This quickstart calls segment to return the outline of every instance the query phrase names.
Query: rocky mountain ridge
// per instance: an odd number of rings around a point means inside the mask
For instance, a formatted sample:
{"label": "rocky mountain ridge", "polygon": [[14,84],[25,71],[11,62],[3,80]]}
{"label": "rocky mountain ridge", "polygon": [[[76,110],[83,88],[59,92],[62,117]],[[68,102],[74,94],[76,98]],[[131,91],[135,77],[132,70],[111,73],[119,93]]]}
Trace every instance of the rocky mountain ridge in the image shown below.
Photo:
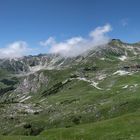
{"label": "rocky mountain ridge", "polygon": [[[27,56],[22,58],[14,59],[0,60],[0,111],[1,115],[0,128],[0,135],[30,135],[34,136],[39,135],[46,135],[48,139],[50,135],[54,139],[63,128],[66,131],[77,128],[78,133],[74,134],[82,140],[81,133],[85,136],[85,132],[90,128],[94,127],[94,123],[100,130],[100,121],[103,127],[106,121],[114,121],[110,124],[115,124],[123,118],[127,118],[131,113],[131,117],[138,123],[134,116],[139,116],[138,114],[140,106],[139,94],[140,86],[139,82],[140,80],[139,76],[140,72],[140,43],[131,44],[125,43],[119,40],[114,40],[103,46],[99,46],[95,49],[90,50],[77,57],[65,58],[57,54],[47,54],[35,56]],[[126,139],[126,133],[130,133],[127,126],[123,135],[121,129],[110,129],[118,139]],[[134,135],[136,130],[135,125],[131,125],[132,129],[131,133]],[[124,125],[130,125],[129,121]],[[51,131],[56,131],[55,135]],[[87,128],[83,126],[87,124]],[[65,137],[65,131],[63,136],[61,137]],[[118,121],[116,123],[116,117]]]}
{"label": "rocky mountain ridge", "polygon": [[42,54],[34,56],[26,56],[22,58],[8,59],[1,59],[0,62],[0,68],[11,72],[16,74],[17,73],[22,73],[33,72],[38,71],[42,69],[58,69],[62,67],[66,67],[73,64],[74,64],[78,63],[76,62],[87,61],[85,60],[91,57],[96,57],[101,59],[105,59],[102,57],[113,55],[117,57],[119,58],[117,59],[123,60],[127,58],[125,57],[131,57],[139,55],[140,51],[140,44],[138,43],[131,44],[125,43],[124,43],[120,40],[116,39],[112,39],[109,43],[103,46],[99,46],[82,54],[76,57],[71,57],[73,58],[67,57],[62,57],[61,55],[57,54]]}

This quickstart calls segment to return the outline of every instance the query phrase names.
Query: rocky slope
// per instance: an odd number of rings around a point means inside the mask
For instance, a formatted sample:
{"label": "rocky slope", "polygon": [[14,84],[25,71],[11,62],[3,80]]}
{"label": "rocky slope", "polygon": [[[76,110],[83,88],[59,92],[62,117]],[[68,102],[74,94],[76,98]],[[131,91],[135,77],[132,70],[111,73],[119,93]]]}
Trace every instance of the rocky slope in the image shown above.
{"label": "rocky slope", "polygon": [[[59,55],[49,54],[34,56],[29,56],[17,59],[7,60],[0,60],[0,112],[1,116],[0,127],[0,135],[40,135],[40,138],[59,139],[64,140],[67,136],[71,139],[82,139],[82,134],[85,139],[93,139],[93,135],[87,133],[98,128],[100,135],[97,137],[94,136],[97,140],[107,138],[108,133],[114,132],[110,138],[114,140],[121,139],[131,139],[132,135],[134,139],[140,136],[136,133],[138,128],[131,125],[130,130],[120,132],[121,126],[117,123],[127,117],[133,118],[135,122],[139,123],[140,120],[138,119],[140,106],[139,93],[140,87],[139,83],[140,79],[139,75],[140,73],[140,43],[131,44],[125,43],[119,40],[114,39],[104,46],[99,46],[95,49],[90,50],[79,56],[71,58],[65,58]],[[110,131],[104,132],[102,131],[111,121],[113,126],[109,126]],[[128,126],[131,123],[125,120],[124,125]],[[77,130],[77,133],[72,135],[72,130]],[[63,132],[60,139],[60,132]],[[101,129],[101,125],[105,127]]]}

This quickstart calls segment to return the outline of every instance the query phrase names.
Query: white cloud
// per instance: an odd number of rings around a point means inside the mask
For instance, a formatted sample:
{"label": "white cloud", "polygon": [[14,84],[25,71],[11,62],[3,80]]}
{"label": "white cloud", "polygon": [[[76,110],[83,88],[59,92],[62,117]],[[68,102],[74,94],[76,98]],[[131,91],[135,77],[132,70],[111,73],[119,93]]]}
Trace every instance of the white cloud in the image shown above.
{"label": "white cloud", "polygon": [[89,35],[90,35],[90,38],[91,36],[94,41],[95,44],[96,42],[99,46],[101,41],[101,44],[107,43],[105,42],[108,41],[109,37],[108,39],[108,36],[106,36],[106,32],[107,33],[112,30],[111,25],[107,24],[105,26],[101,27],[97,27],[95,30],[91,31]]}
{"label": "white cloud", "polygon": [[109,38],[106,33],[109,33],[107,32],[111,31],[111,26],[108,24],[106,24],[106,25],[102,27],[98,27],[94,30],[90,32],[88,37],[86,38],[80,37],[82,36],[73,37],[64,41],[60,42],[57,42],[53,37],[49,37],[46,41],[41,41],[40,44],[41,46],[45,46],[46,47],[46,50],[44,49],[39,47],[39,48],[34,49],[29,48],[27,43],[24,41],[17,41],[10,44],[5,47],[1,48],[0,49],[0,59],[7,58],[15,58],[22,57],[29,54],[29,53],[34,54],[44,51],[44,52],[47,50],[50,53],[57,53],[65,57],[70,57],[77,56],[81,54],[90,49],[96,48],[97,46],[106,44],[109,40]]}
{"label": "white cloud", "polygon": [[56,43],[54,38],[53,37],[49,37],[46,41],[40,41],[40,45],[42,46],[46,46],[55,44]]}
{"label": "white cloud", "polygon": [[10,44],[3,48],[0,48],[0,58],[16,58],[21,57],[27,54],[29,50],[27,43],[23,41],[16,41],[18,42],[14,42]]}
{"label": "white cloud", "polygon": [[98,27],[94,30],[89,33],[89,37],[88,38],[84,38],[79,36],[80,37],[74,37],[66,40],[62,42],[56,42],[54,38],[51,37],[45,41],[41,41],[40,44],[41,46],[45,46],[49,48],[49,53],[57,53],[62,55],[63,56],[67,57],[71,57],[79,55],[90,49],[92,49],[100,45],[104,45],[104,44],[108,43],[109,39],[109,37],[105,34],[112,30],[112,29],[110,25],[111,24],[107,24],[102,27]]}
{"label": "white cloud", "polygon": [[121,23],[123,27],[126,27],[128,25],[129,19],[127,18],[125,18],[121,20]]}

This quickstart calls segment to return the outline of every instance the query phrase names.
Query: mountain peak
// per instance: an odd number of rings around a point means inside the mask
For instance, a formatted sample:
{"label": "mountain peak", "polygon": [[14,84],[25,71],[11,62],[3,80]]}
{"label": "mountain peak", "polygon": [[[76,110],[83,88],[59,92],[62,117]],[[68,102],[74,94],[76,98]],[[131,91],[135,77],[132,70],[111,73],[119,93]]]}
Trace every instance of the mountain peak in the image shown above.
{"label": "mountain peak", "polygon": [[109,43],[109,45],[113,45],[114,46],[124,44],[124,42],[123,42],[119,39],[112,39]]}
{"label": "mountain peak", "polygon": [[120,39],[112,39],[110,42],[123,43]]}

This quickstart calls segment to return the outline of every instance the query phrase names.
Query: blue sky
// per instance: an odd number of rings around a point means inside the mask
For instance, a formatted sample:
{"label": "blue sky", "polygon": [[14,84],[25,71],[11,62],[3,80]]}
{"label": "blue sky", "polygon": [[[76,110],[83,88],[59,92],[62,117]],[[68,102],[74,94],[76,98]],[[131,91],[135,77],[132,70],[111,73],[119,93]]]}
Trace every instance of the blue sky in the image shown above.
{"label": "blue sky", "polygon": [[[111,38],[118,38],[126,42],[135,42],[140,41],[140,19],[139,15],[140,11],[139,4],[140,6],[140,0],[0,0],[0,48],[4,48],[7,44],[18,41],[26,41],[31,48],[35,48],[39,46],[40,41],[46,40],[50,37],[54,37],[57,41],[61,41],[77,36],[87,37],[90,31],[91,31],[97,27],[102,26],[106,24],[110,24],[112,31],[108,32],[108,36]],[[42,52],[48,50],[43,48],[37,52]]]}

